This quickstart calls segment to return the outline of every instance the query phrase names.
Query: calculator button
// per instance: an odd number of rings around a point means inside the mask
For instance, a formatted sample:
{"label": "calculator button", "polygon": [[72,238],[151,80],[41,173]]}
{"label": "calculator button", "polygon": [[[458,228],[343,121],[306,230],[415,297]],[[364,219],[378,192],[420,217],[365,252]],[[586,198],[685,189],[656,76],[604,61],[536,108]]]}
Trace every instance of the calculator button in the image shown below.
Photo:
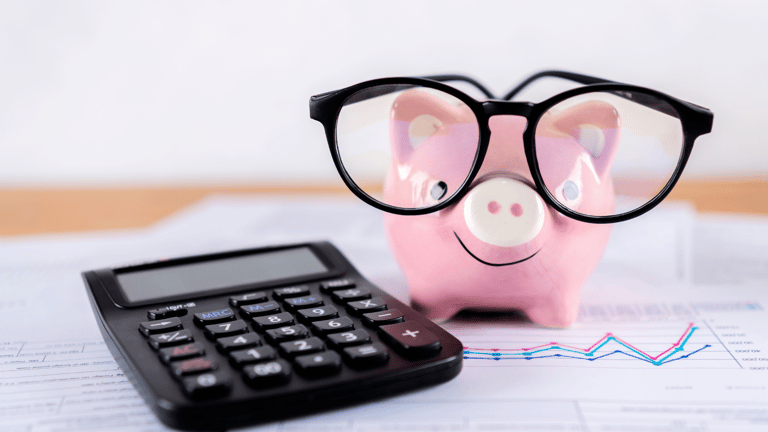
{"label": "calculator button", "polygon": [[305,296],[310,294],[309,286],[305,285],[299,285],[301,286],[296,286],[281,288],[274,290],[273,295],[275,299],[279,300],[283,300],[283,299],[301,296]]}
{"label": "calculator button", "polygon": [[289,325],[296,324],[293,317],[290,313],[284,312],[279,314],[266,316],[257,317],[253,318],[254,326],[258,330],[263,332],[267,330]]}
{"label": "calculator button", "polygon": [[187,314],[187,310],[184,308],[169,309],[169,308],[164,307],[157,309],[149,310],[147,313],[148,318],[151,320],[158,320],[173,317],[178,317],[183,316]]}
{"label": "calculator button", "polygon": [[376,312],[366,313],[362,315],[362,319],[365,324],[374,327],[378,326],[403,322],[404,318],[403,314],[397,309],[388,310]]}
{"label": "calculator button", "polygon": [[309,354],[326,350],[322,341],[322,340],[316,337],[309,337],[311,338],[280,343],[279,346],[280,354],[284,357],[292,358],[298,355]]}
{"label": "calculator button", "polygon": [[179,330],[177,331],[160,334],[150,335],[148,341],[151,347],[156,350],[167,347],[192,342],[193,338],[191,332],[188,330]]}
{"label": "calculator button", "polygon": [[222,372],[216,372],[212,373],[207,373],[183,379],[183,387],[186,394],[192,398],[207,398],[226,395],[231,390],[231,382],[229,377]]}
{"label": "calculator button", "polygon": [[262,292],[257,292],[255,293],[250,293],[242,295],[235,296],[229,297],[229,304],[233,307],[237,307],[257,303],[266,302],[268,299],[266,293]]}
{"label": "calculator button", "polygon": [[197,325],[202,327],[206,325],[214,324],[222,322],[231,321],[236,319],[234,313],[231,309],[227,308],[226,309],[222,309],[199,313],[194,314],[194,320]]}
{"label": "calculator button", "polygon": [[295,311],[300,309],[313,307],[320,306],[324,304],[322,298],[318,296],[314,295],[298,297],[286,299],[284,302],[288,310]]}
{"label": "calculator button", "polygon": [[313,332],[321,336],[324,336],[333,333],[352,330],[354,329],[354,323],[349,317],[343,316],[343,317],[320,321],[313,322],[312,325]]}
{"label": "calculator button", "polygon": [[386,310],[387,306],[385,302],[382,298],[377,297],[373,298],[359,301],[351,302],[347,304],[347,310],[351,313],[355,315],[360,315],[364,313]]}
{"label": "calculator button", "polygon": [[201,343],[194,343],[185,345],[159,349],[159,356],[162,362],[167,364],[171,362],[189,358],[201,356],[205,354],[205,349]]}
{"label": "calculator button", "polygon": [[323,320],[338,317],[338,313],[337,309],[333,306],[322,306],[319,307],[304,309],[298,311],[297,314],[300,320],[307,322]]}
{"label": "calculator button", "polygon": [[210,371],[216,369],[217,365],[213,360],[205,357],[195,358],[171,363],[171,371],[176,377],[180,377],[193,374]]}
{"label": "calculator button", "polygon": [[374,343],[372,344],[349,347],[343,349],[343,356],[346,362],[353,367],[362,368],[376,366],[384,364],[389,360],[389,353],[386,347],[380,343]]}
{"label": "calculator button", "polygon": [[288,381],[291,375],[291,367],[289,363],[281,358],[277,360],[255,364],[244,367],[243,374],[246,382],[255,387],[265,387],[284,383]]}
{"label": "calculator button", "polygon": [[255,333],[247,333],[234,336],[226,337],[217,340],[216,345],[219,351],[224,352],[259,346],[261,343],[261,339],[259,335]]}
{"label": "calculator button", "polygon": [[291,326],[283,327],[266,331],[266,336],[269,341],[274,344],[290,340],[301,339],[308,337],[309,333],[307,329],[304,325],[299,324]]}
{"label": "calculator button", "polygon": [[361,329],[350,331],[339,333],[329,334],[327,341],[330,347],[338,350],[347,347],[371,342],[371,339],[369,333]]}
{"label": "calculator button", "polygon": [[277,351],[269,345],[255,348],[233,351],[229,353],[230,361],[234,367],[241,367],[247,364],[261,362],[277,358]]}
{"label": "calculator button", "polygon": [[208,338],[212,340],[220,338],[244,333],[248,332],[247,324],[242,320],[232,321],[219,324],[209,325],[205,327],[205,333]]}
{"label": "calculator button", "polygon": [[432,333],[419,324],[412,321],[407,321],[400,323],[381,326],[379,330],[381,337],[391,346],[407,355],[416,356],[426,356],[438,353],[441,349],[441,345],[437,337]]}
{"label": "calculator button", "polygon": [[299,356],[294,359],[297,371],[303,375],[310,376],[317,376],[328,375],[338,373],[341,367],[341,358],[339,354],[333,351],[327,351],[318,353]]}
{"label": "calculator button", "polygon": [[333,292],[332,297],[336,303],[341,303],[348,303],[347,302],[371,298],[371,291],[367,289],[363,288],[353,288],[349,289],[341,290]]}
{"label": "calculator button", "polygon": [[327,281],[320,284],[320,288],[322,292],[326,293],[331,292],[337,290],[348,288],[352,288],[356,286],[355,281],[351,279],[336,279],[338,280]]}
{"label": "calculator button", "polygon": [[275,314],[281,312],[281,309],[278,303],[274,302],[267,302],[258,304],[241,306],[240,310],[242,316],[247,317],[251,317],[269,315]]}
{"label": "calculator button", "polygon": [[176,317],[172,318],[166,319],[159,321],[152,321],[144,322],[140,323],[140,332],[146,336],[153,334],[162,333],[182,329],[182,324],[180,319]]}

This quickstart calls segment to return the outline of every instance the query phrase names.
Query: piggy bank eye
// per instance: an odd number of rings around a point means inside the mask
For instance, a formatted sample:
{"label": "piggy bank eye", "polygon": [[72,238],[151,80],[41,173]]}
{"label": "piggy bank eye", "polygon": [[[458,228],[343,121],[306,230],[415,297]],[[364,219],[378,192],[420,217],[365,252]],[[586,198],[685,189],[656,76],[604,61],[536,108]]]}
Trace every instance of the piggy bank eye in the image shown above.
{"label": "piggy bank eye", "polygon": [[571,177],[565,180],[555,191],[556,198],[559,202],[572,209],[577,209],[581,202],[582,198],[582,185],[580,179],[580,170],[578,169],[573,172]]}
{"label": "piggy bank eye", "polygon": [[430,179],[426,184],[426,188],[424,191],[426,196],[424,198],[424,204],[428,206],[432,206],[437,204],[443,200],[447,195],[448,189],[448,185],[443,181],[435,179]]}
{"label": "piggy bank eye", "polygon": [[447,191],[447,185],[444,181],[439,181],[434,183],[430,189],[430,196],[436,201],[441,200],[445,195]]}
{"label": "piggy bank eye", "polygon": [[562,192],[565,199],[569,201],[573,201],[579,198],[580,192],[578,185],[574,181],[568,180],[563,184],[563,188]]}

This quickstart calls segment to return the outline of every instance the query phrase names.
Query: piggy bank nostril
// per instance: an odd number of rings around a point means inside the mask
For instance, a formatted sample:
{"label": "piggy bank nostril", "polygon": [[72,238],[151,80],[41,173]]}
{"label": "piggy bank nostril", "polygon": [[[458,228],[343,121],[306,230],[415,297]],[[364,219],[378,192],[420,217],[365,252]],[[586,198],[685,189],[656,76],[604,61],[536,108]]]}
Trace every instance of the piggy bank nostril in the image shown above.
{"label": "piggy bank nostril", "polygon": [[518,217],[522,216],[523,214],[523,208],[521,204],[517,203],[516,203],[511,206],[510,210],[513,216]]}
{"label": "piggy bank nostril", "polygon": [[490,201],[487,206],[488,210],[491,214],[495,214],[498,213],[501,207],[499,203],[495,201]]}

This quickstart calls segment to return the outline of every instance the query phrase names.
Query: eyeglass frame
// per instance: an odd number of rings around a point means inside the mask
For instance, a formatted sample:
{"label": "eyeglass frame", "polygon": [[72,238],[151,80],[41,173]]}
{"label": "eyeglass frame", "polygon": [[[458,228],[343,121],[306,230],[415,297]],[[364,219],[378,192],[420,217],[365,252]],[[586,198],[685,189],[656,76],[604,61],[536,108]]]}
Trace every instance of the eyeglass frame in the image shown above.
{"label": "eyeglass frame", "polygon": [[[473,78],[462,75],[436,75],[420,77],[393,77],[370,80],[341,89],[312,96],[309,103],[310,117],[323,125],[333,161],[346,186],[359,198],[368,204],[380,210],[399,215],[424,215],[443,209],[459,201],[468,191],[480,170],[489,146],[491,133],[489,123],[490,118],[497,115],[512,115],[526,117],[526,127],[523,133],[523,144],[528,166],[537,191],[547,204],[566,216],[583,222],[599,224],[621,222],[640,216],[655,207],[669,194],[679,179],[691,154],[696,138],[712,131],[713,114],[709,109],[673,97],[655,90],[576,73],[548,69],[530,76],[500,99],[496,98],[489,90]],[[544,113],[558,103],[578,95],[602,91],[622,91],[644,93],[668,103],[676,112],[683,130],[683,147],[675,170],[665,186],[650,200],[636,209],[616,215],[595,216],[583,214],[569,208],[555,199],[545,185],[536,159],[535,136],[536,128]],[[458,99],[471,109],[476,118],[479,130],[478,148],[469,174],[459,188],[447,199],[430,207],[411,209],[389,205],[376,200],[363,191],[348,174],[341,161],[336,134],[336,128],[338,117],[348,98],[354,94],[369,87],[399,85],[414,85],[442,91]],[[562,78],[585,85],[558,94],[538,103],[509,101],[532,82],[545,77]],[[471,84],[490,99],[479,101],[456,88],[443,83],[447,81],[459,81]],[[630,96],[617,95],[632,100]]]}

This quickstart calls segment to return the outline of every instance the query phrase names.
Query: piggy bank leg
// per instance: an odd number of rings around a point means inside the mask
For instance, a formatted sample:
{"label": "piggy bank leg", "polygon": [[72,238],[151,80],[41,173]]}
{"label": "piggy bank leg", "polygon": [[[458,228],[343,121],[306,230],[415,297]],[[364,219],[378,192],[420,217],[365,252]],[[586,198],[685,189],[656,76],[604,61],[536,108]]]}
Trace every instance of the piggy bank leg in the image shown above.
{"label": "piggy bank leg", "polygon": [[561,292],[552,293],[549,297],[541,300],[541,302],[529,307],[523,309],[527,316],[534,322],[543,326],[554,328],[565,328],[571,326],[577,318],[579,306],[579,295],[578,290],[569,294]]}

